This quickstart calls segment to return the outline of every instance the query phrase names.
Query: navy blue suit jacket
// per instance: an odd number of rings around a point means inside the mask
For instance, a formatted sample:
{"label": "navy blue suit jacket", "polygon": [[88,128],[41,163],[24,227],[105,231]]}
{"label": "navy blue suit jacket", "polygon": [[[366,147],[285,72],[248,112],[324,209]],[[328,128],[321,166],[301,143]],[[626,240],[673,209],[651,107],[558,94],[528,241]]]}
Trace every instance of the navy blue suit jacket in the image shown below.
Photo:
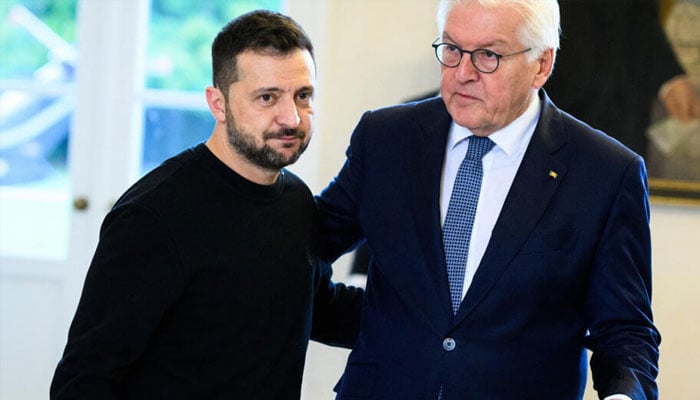
{"label": "navy blue suit jacket", "polygon": [[[366,239],[373,255],[363,307],[360,334],[336,389],[339,399],[437,399],[441,389],[446,400],[478,399],[581,399],[585,387],[587,364],[585,348],[591,348],[593,379],[600,396],[623,392],[635,399],[655,399],[659,335],[652,322],[649,214],[645,166],[642,159],[613,139],[560,111],[541,90],[542,114],[493,231],[488,247],[457,315],[452,312],[442,243],[439,206],[440,180],[448,131],[452,121],[441,97],[364,113],[353,134],[343,169],[317,199],[321,213],[326,257],[333,260]],[[455,347],[446,346],[445,340],[454,339]]]}

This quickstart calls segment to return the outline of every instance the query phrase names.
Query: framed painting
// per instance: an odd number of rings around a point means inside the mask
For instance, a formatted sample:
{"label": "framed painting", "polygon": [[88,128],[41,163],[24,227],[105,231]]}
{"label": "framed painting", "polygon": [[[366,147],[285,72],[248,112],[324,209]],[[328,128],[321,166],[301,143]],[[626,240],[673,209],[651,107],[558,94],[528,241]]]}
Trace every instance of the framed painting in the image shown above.
{"label": "framed painting", "polygon": [[[683,122],[665,117],[658,104],[652,114],[653,124],[648,128],[649,145],[646,159],[649,175],[649,188],[652,201],[670,203],[676,203],[700,205],[700,119],[697,118],[689,122]],[[668,38],[676,54],[688,77],[695,88],[696,94],[700,99],[700,0],[663,0],[660,2],[664,25]]]}

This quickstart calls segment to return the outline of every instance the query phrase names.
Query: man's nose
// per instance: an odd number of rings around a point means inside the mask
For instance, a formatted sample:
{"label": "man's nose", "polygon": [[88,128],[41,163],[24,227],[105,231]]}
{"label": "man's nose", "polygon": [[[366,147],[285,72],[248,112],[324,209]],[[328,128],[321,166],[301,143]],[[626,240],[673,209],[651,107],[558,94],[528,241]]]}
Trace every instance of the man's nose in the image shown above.
{"label": "man's nose", "polygon": [[461,60],[459,65],[455,69],[455,78],[461,82],[465,82],[477,79],[479,75],[479,71],[475,67],[471,61],[470,55],[464,54]]}
{"label": "man's nose", "polygon": [[281,126],[288,128],[297,128],[301,121],[298,110],[297,105],[294,101],[290,100],[288,101],[282,101],[278,104],[277,117],[277,123]]}

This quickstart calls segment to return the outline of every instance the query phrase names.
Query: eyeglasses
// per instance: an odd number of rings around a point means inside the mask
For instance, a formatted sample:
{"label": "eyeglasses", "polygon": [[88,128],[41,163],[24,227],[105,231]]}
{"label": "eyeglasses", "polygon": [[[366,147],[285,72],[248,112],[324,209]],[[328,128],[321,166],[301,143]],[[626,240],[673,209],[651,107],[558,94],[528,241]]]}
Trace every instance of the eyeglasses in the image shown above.
{"label": "eyeglasses", "polygon": [[480,48],[472,51],[459,49],[456,45],[449,43],[437,43],[433,42],[432,46],[435,50],[436,57],[441,64],[449,68],[456,68],[460,63],[464,53],[470,54],[470,60],[475,69],[483,73],[492,73],[496,71],[499,66],[500,59],[524,53],[532,50],[530,48],[517,52],[505,55],[498,54],[490,50]]}

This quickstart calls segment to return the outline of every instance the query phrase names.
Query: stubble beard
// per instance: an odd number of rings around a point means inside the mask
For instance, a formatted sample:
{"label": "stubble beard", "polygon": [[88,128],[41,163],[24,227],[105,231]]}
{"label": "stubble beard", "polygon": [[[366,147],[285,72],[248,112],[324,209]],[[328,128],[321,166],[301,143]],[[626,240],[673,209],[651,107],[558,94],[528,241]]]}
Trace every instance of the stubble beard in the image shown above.
{"label": "stubble beard", "polygon": [[[306,137],[306,132],[298,129],[285,129],[275,132],[264,132],[263,137],[264,143],[262,147],[257,147],[255,137],[237,127],[232,113],[227,108],[226,113],[226,125],[228,140],[229,144],[255,166],[268,170],[277,171],[288,165],[292,164],[297,161],[308,146],[308,142],[303,141]],[[277,152],[266,143],[267,140],[277,138],[287,137],[290,136],[296,137],[301,140],[301,144],[295,152],[288,156]]]}

